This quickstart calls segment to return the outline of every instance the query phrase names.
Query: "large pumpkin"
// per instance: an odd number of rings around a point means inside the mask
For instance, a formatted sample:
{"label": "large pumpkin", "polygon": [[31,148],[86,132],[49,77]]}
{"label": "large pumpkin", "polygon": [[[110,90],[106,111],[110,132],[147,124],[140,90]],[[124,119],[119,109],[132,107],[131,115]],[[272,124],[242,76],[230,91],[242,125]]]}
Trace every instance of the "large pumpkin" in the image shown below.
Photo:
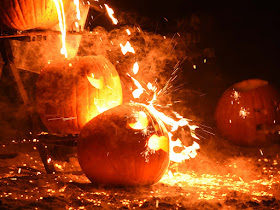
{"label": "large pumpkin", "polygon": [[122,90],[119,76],[115,68],[107,59],[102,56],[87,56],[85,57],[77,57],[73,59],[54,62],[50,63],[43,69],[36,82],[36,100],[37,110],[44,125],[48,128],[49,132],[59,134],[75,134],[79,133],[82,127],[91,119],[102,112],[118,105],[122,103]]}
{"label": "large pumpkin", "polygon": [[[58,18],[56,6],[54,0],[1,0],[0,7],[0,20],[4,23],[9,27],[18,30],[27,30],[36,28],[43,29],[47,29],[52,27],[58,23]],[[64,11],[66,11],[70,4],[70,0],[62,0],[64,5]]]}
{"label": "large pumpkin", "polygon": [[278,137],[277,134],[273,134],[273,129],[270,128],[279,126],[280,122],[280,112],[279,108],[280,100],[280,96],[276,89],[273,87],[266,81],[258,79],[250,79],[238,83],[232,86],[225,91],[219,100],[216,109],[215,118],[217,127],[221,134],[223,135],[235,144],[251,146],[262,146],[270,143]]}
{"label": "large pumpkin", "polygon": [[113,108],[95,117],[84,126],[80,134],[77,146],[77,154],[80,165],[86,176],[94,183],[104,185],[128,185],[132,186],[139,185],[149,185],[159,181],[165,172],[169,164],[169,140],[167,131],[163,123],[156,118],[145,106],[134,104],[125,104]]}

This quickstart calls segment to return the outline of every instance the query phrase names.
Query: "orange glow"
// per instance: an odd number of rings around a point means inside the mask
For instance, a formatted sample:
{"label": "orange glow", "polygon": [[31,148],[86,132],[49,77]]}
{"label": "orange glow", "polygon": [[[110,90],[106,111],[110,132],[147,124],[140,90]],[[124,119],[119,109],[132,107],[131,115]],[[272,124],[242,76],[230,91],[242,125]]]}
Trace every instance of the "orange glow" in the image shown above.
{"label": "orange glow", "polygon": [[169,144],[168,146],[169,142],[167,141],[169,141],[167,137],[163,136],[160,136],[160,137],[155,134],[153,135],[149,138],[148,145],[148,147],[153,150],[157,151],[161,149],[166,152],[169,152]]}
{"label": "orange glow", "polygon": [[138,120],[134,123],[129,123],[128,125],[132,128],[136,130],[142,130],[148,127],[148,119],[146,113],[142,111],[136,113],[136,118]]}
{"label": "orange glow", "polygon": [[127,41],[124,47],[122,44],[120,44],[121,50],[124,55],[128,52],[135,53],[135,51],[133,47],[131,45],[129,41]]}
{"label": "orange glow", "polygon": [[118,20],[113,16],[114,12],[113,9],[112,9],[106,4],[104,4],[108,14],[111,19],[114,25],[115,23],[115,26],[118,22]]}
{"label": "orange glow", "polygon": [[59,24],[60,29],[62,37],[62,43],[61,54],[66,56],[64,57],[67,58],[66,40],[66,28],[65,15],[63,1],[61,0],[53,0],[56,6],[58,16]]}

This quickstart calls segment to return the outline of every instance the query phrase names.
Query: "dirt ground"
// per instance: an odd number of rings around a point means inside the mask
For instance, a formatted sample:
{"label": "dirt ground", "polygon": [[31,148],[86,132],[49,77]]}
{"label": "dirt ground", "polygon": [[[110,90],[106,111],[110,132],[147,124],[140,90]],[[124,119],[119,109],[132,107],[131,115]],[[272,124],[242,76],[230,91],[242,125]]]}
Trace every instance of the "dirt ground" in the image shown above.
{"label": "dirt ground", "polygon": [[1,179],[0,209],[109,209],[227,209],[280,209],[280,196],[279,192],[280,172],[278,151],[280,147],[279,143],[267,148],[252,148],[244,148],[232,145],[218,136],[211,136],[199,143],[201,147],[196,157],[179,164],[171,163],[169,169],[160,181],[152,186],[136,187],[102,187],[92,184],[81,171],[76,156],[75,147],[56,147],[53,159],[57,172],[53,174],[46,174],[39,153],[35,150],[36,144],[28,141],[1,145],[0,174]]}

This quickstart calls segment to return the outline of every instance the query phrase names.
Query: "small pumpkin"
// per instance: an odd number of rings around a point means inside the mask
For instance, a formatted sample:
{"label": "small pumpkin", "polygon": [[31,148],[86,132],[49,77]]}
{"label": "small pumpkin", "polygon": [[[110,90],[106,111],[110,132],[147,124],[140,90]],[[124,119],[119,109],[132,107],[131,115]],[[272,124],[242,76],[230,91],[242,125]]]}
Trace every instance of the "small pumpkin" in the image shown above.
{"label": "small pumpkin", "polygon": [[271,128],[279,126],[280,122],[280,112],[279,108],[280,100],[280,96],[277,90],[266,81],[259,79],[248,79],[235,84],[227,89],[220,98],[217,104],[215,114],[216,125],[220,133],[232,142],[239,145],[252,146],[261,146],[269,144],[275,140],[278,136],[272,132],[267,132],[266,128]]}
{"label": "small pumpkin", "polygon": [[[38,28],[39,29],[48,29],[52,27],[58,23],[58,18],[56,6],[54,0],[1,0],[0,9],[0,20],[4,23],[10,28],[17,30],[22,30],[20,31]],[[67,11],[71,1],[69,0],[62,0],[64,7],[64,11]]]}
{"label": "small pumpkin", "polygon": [[72,59],[53,62],[47,65],[41,72],[36,83],[36,102],[37,110],[42,121],[50,133],[60,134],[64,135],[71,134],[78,134],[83,126],[91,119],[102,112],[118,105],[122,104],[122,91],[121,82],[118,73],[112,63],[110,63],[104,56],[87,56],[83,57],[77,57]]}
{"label": "small pumpkin", "polygon": [[77,154],[80,165],[85,174],[93,183],[103,185],[133,186],[142,185],[150,185],[159,181],[165,172],[169,164],[169,138],[164,124],[153,115],[145,106],[137,104],[124,104],[113,108],[95,117],[84,126],[80,134],[77,146]]}

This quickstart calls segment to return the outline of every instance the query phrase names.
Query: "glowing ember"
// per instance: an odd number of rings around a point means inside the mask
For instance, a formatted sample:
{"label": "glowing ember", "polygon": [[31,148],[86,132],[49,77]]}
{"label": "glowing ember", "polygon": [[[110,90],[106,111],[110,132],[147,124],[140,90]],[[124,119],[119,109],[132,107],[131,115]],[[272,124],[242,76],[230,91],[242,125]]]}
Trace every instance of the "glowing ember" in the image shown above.
{"label": "glowing ember", "polygon": [[139,70],[139,66],[138,62],[135,62],[133,66],[133,73],[136,74],[137,74]]}
{"label": "glowing ember", "polygon": [[135,53],[135,51],[133,47],[131,45],[129,41],[127,41],[124,47],[122,44],[120,44],[121,50],[124,55],[128,52]]}
{"label": "glowing ember", "polygon": [[129,29],[126,29],[127,34],[130,35],[131,35],[131,33]]}
{"label": "glowing ember", "polygon": [[115,26],[118,22],[118,20],[113,16],[114,12],[112,8],[111,8],[106,4],[104,4],[108,14],[111,19],[114,25],[115,23]]}
{"label": "glowing ember", "polygon": [[65,14],[64,10],[63,1],[61,0],[53,0],[56,6],[58,16],[59,24],[60,29],[62,37],[62,43],[61,54],[65,55],[65,58],[67,58],[66,40],[66,29]]}

